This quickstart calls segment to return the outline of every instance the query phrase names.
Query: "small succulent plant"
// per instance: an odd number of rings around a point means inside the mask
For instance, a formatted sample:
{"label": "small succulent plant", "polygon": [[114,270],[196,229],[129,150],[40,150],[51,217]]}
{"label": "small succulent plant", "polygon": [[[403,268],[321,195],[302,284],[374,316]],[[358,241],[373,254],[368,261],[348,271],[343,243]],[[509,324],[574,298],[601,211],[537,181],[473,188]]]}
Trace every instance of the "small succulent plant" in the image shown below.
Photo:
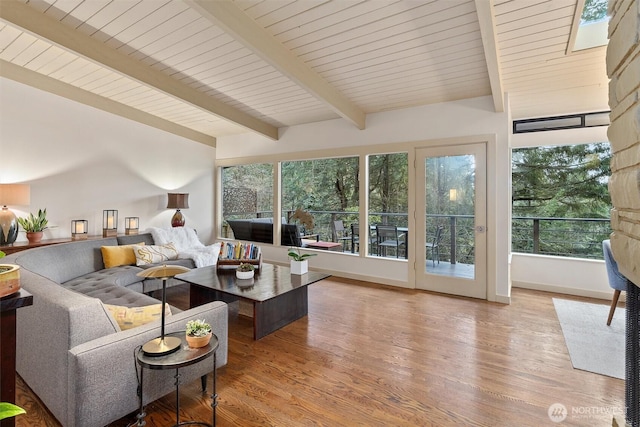
{"label": "small succulent plant", "polygon": [[204,319],[200,320],[199,318],[194,320],[189,320],[186,325],[186,334],[190,336],[199,337],[205,336],[212,332],[211,325],[207,323]]}
{"label": "small succulent plant", "polygon": [[237,268],[237,271],[245,272],[254,271],[255,269],[254,265],[253,265],[249,263],[240,263]]}

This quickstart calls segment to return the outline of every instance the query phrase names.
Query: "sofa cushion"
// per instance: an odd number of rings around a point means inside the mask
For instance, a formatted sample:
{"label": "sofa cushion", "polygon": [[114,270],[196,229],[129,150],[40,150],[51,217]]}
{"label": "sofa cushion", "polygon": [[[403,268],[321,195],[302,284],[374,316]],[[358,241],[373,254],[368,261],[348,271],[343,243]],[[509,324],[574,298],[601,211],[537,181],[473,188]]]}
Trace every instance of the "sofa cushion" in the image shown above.
{"label": "sofa cushion", "polygon": [[[134,245],[118,245],[116,246],[102,246],[101,251],[105,268],[109,268],[126,265],[136,265],[136,257],[133,248]],[[138,242],[137,245],[144,245],[144,242]]]}
{"label": "sofa cushion", "polygon": [[[127,330],[150,322],[161,318],[162,304],[156,304],[139,307],[132,307],[120,306],[109,304],[105,304],[105,306],[109,312],[119,325],[121,330]],[[171,310],[169,304],[165,304],[165,316],[171,315]]]}
{"label": "sofa cushion", "polygon": [[109,269],[105,269],[88,274],[71,280],[61,284],[65,288],[81,294],[96,298],[106,304],[121,305],[131,307],[150,305],[158,303],[158,300],[125,287],[130,284],[139,283],[142,279],[136,275],[142,269],[132,266],[121,266]]}
{"label": "sofa cushion", "polygon": [[133,245],[133,249],[136,257],[136,265],[154,264],[169,260],[178,259],[178,251],[172,243],[162,245]]}
{"label": "sofa cushion", "polygon": [[145,245],[152,245],[156,244],[151,234],[149,232],[135,235],[125,235],[117,236],[117,245],[126,245],[137,244],[140,242],[144,242]]}
{"label": "sofa cushion", "polygon": [[86,284],[90,286],[98,282],[103,282],[108,284],[112,284],[124,287],[134,283],[144,280],[136,274],[143,270],[135,266],[119,266],[108,269],[102,269],[73,279],[62,283],[62,286],[71,289],[76,286]]}

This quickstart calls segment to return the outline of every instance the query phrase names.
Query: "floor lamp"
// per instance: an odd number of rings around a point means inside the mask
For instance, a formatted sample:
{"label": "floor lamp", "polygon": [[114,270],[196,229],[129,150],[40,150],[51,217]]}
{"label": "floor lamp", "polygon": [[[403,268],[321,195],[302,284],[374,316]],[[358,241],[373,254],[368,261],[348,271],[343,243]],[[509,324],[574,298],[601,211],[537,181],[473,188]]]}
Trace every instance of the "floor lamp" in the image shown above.
{"label": "floor lamp", "polygon": [[161,356],[166,355],[178,350],[181,346],[182,340],[177,337],[165,337],[166,286],[167,279],[171,278],[178,274],[190,271],[189,268],[177,265],[163,265],[146,269],[141,272],[137,273],[137,276],[147,279],[149,278],[162,279],[162,300],[161,323],[161,333],[160,337],[151,340],[143,345],[142,350],[147,356]]}

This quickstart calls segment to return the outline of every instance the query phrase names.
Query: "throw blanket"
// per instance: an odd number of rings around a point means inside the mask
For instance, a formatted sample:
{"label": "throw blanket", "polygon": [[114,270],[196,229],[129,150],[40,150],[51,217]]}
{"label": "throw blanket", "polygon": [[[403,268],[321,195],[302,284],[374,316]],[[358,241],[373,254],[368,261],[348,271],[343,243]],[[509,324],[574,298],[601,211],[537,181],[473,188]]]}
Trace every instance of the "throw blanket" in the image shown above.
{"label": "throw blanket", "polygon": [[162,245],[172,243],[178,251],[179,258],[188,259],[192,259],[197,268],[216,264],[217,262],[220,250],[220,243],[216,243],[208,246],[206,246],[200,242],[195,232],[192,228],[182,227],[160,228],[152,227],[149,230],[153,237],[155,244]]}

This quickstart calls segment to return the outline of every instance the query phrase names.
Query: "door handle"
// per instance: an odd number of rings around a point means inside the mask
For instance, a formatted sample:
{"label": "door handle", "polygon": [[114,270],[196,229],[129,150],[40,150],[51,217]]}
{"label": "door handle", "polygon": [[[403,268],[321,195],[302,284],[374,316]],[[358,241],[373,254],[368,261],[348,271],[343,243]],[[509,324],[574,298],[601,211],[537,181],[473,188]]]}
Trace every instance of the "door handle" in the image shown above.
{"label": "door handle", "polygon": [[484,233],[486,231],[486,227],[481,225],[475,227],[475,231],[479,233]]}

